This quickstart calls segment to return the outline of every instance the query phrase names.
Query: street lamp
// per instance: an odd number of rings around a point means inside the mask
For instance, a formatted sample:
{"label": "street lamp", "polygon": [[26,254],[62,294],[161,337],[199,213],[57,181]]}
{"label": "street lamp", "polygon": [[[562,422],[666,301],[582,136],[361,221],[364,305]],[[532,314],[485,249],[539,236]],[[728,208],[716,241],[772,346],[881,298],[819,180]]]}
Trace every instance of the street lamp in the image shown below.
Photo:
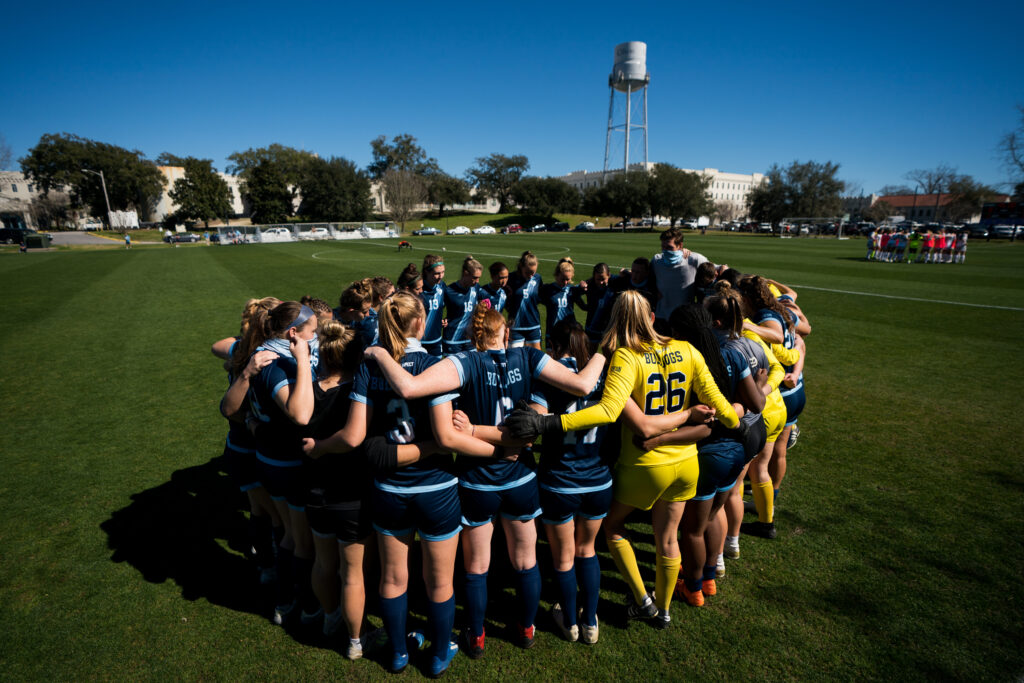
{"label": "street lamp", "polygon": [[108,226],[110,226],[110,216],[111,212],[104,175],[102,170],[98,172],[86,169],[81,169],[82,172],[97,175],[101,178],[101,182],[108,214]]}

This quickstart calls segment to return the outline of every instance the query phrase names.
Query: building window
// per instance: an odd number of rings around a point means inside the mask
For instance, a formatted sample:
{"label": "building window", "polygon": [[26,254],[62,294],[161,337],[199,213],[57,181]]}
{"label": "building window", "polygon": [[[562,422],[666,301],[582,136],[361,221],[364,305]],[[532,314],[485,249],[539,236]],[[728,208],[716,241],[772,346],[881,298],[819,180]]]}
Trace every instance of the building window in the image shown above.
{"label": "building window", "polygon": [[11,185],[12,191],[12,192],[17,193],[18,191],[16,183]]}
{"label": "building window", "polygon": [[31,193],[33,192],[33,186],[34,185],[30,184],[28,186],[28,192]]}

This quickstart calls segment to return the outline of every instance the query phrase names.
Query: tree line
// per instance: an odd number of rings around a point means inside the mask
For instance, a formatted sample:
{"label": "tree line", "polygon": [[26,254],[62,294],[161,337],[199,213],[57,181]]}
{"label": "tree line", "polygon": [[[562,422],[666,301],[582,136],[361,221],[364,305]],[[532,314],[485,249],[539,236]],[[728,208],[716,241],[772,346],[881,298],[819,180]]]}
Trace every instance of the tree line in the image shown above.
{"label": "tree line", "polygon": [[[226,172],[239,175],[241,194],[247,203],[254,223],[281,223],[296,215],[310,221],[362,221],[373,215],[375,186],[378,207],[387,205],[390,218],[404,225],[424,203],[436,204],[439,216],[451,206],[468,203],[473,197],[497,201],[500,212],[519,211],[524,214],[550,218],[559,212],[622,217],[624,221],[640,216],[659,215],[673,220],[715,215],[727,221],[736,210],[734,205],[713,202],[708,191],[712,179],[665,163],[655,164],[651,172],[635,171],[614,174],[598,186],[579,191],[558,178],[527,176],[530,166],[527,156],[496,153],[477,158],[461,178],[445,173],[410,134],[381,136],[371,141],[372,162],[364,169],[344,157],[322,158],[310,152],[278,144],[232,153]],[[144,218],[151,216],[167,184],[158,166],[182,166],[185,176],[176,180],[167,195],[179,206],[171,221],[208,221],[232,215],[232,191],[209,160],[164,153],[150,161],[142,152],[66,133],[44,135],[20,162],[23,173],[42,193],[35,208],[42,219],[59,217],[62,210],[48,194],[53,189],[66,189],[72,209],[86,209],[93,215],[106,216],[106,200],[98,171],[103,171],[111,209],[134,209]],[[748,192],[746,208],[751,219],[775,223],[787,217],[839,216],[846,183],[838,178],[839,163],[796,160],[786,167],[775,164],[766,173],[766,181]],[[953,196],[943,208],[949,220],[964,220],[997,191],[945,165],[936,169],[911,171],[904,177],[912,184],[883,187],[880,194],[941,193]],[[1000,151],[1017,183],[1014,194],[1019,199],[1024,191],[1024,145],[1024,107],[1019,128],[1002,139]],[[882,219],[896,210],[878,201],[862,217]]]}

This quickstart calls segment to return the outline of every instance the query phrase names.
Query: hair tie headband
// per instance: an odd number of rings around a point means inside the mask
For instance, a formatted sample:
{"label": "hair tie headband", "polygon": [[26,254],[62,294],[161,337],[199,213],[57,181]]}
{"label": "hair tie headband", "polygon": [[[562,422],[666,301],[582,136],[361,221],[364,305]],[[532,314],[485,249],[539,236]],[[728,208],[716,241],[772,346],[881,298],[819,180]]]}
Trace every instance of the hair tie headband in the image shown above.
{"label": "hair tie headband", "polygon": [[297,328],[302,325],[315,315],[314,311],[306,305],[302,305],[299,314],[286,329]]}

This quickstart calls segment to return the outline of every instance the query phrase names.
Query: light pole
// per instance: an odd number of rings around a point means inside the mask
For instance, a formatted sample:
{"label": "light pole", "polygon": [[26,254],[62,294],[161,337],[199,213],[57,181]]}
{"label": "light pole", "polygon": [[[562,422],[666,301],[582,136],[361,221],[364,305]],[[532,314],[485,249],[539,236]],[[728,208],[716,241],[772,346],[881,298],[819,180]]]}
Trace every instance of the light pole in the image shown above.
{"label": "light pole", "polygon": [[110,216],[111,212],[107,190],[105,183],[105,178],[102,170],[98,172],[86,169],[81,169],[82,172],[97,175],[101,178],[101,182],[108,214],[107,216],[108,220],[108,227],[110,227]]}

